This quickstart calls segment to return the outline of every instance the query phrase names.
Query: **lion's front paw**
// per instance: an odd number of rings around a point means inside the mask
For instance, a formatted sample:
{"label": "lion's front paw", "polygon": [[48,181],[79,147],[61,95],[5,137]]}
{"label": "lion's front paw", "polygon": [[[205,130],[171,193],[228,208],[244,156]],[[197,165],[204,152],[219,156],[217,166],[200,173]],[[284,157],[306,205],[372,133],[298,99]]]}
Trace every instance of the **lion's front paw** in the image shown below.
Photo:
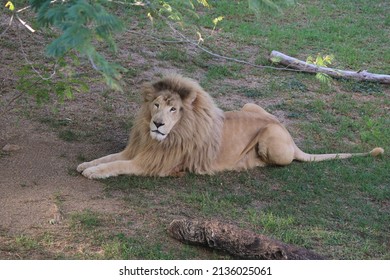
{"label": "lion's front paw", "polygon": [[80,164],[77,166],[77,171],[81,173],[82,172],[86,169],[90,167],[91,166],[89,162],[85,162]]}
{"label": "lion's front paw", "polygon": [[85,169],[81,174],[89,179],[100,179],[107,178],[113,176],[115,176],[115,174],[110,174],[106,169],[104,166],[95,166]]}

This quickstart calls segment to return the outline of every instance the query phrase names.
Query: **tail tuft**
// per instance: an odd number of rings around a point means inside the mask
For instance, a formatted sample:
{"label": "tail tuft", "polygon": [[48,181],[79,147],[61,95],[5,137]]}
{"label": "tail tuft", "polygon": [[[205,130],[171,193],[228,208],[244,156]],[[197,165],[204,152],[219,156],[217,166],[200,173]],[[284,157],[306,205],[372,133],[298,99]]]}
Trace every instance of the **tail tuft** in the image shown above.
{"label": "tail tuft", "polygon": [[379,147],[375,148],[370,152],[370,155],[374,157],[384,154],[384,149]]}

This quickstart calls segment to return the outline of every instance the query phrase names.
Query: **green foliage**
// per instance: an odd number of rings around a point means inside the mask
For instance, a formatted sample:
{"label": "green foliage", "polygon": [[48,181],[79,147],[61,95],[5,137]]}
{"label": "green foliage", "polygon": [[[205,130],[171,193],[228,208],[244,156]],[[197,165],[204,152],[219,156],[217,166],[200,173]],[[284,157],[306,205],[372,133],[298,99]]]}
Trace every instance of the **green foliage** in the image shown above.
{"label": "green foliage", "polygon": [[[307,63],[313,64],[320,67],[327,67],[333,62],[331,61],[335,58],[331,55],[321,56],[319,53],[315,59],[311,56],[310,55],[307,59]],[[329,86],[332,80],[332,79],[328,74],[322,73],[318,73],[317,72],[316,77],[321,83]]]}
{"label": "green foliage", "polygon": [[58,58],[63,57],[68,54],[73,50],[88,58],[94,69],[102,73],[108,85],[112,88],[117,90],[121,90],[121,85],[120,80],[122,76],[121,73],[127,70],[121,66],[107,61],[104,56],[97,51],[95,45],[98,42],[105,42],[112,51],[116,51],[116,45],[113,36],[118,32],[123,31],[123,24],[117,17],[111,14],[102,5],[110,1],[98,1],[76,0],[62,1],[38,0],[30,0],[31,8],[37,13],[37,20],[40,25],[44,27],[49,27],[53,26],[57,28],[61,31],[60,36],[48,45],[46,49],[47,55]]}

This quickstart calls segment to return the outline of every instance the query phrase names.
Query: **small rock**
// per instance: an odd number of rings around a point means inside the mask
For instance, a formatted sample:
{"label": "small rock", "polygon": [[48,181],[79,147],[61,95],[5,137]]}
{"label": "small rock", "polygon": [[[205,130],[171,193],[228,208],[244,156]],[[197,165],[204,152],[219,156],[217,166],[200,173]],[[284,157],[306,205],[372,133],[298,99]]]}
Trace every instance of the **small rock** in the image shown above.
{"label": "small rock", "polygon": [[7,152],[17,151],[21,149],[21,147],[17,145],[11,144],[6,144],[2,149],[2,151]]}

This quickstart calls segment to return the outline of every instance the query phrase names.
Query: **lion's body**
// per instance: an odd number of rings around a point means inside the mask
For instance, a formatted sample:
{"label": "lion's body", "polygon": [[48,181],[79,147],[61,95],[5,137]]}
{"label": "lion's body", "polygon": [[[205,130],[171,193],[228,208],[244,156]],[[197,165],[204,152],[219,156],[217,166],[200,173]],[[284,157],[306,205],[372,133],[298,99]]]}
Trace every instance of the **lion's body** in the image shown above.
{"label": "lion's body", "polygon": [[377,148],[369,153],[353,154],[334,154],[312,155],[302,152],[295,144],[287,129],[272,115],[256,104],[246,104],[240,111],[222,112],[214,103],[210,96],[195,82],[177,75],[171,75],[155,83],[145,86],[143,90],[145,101],[135,121],[130,137],[129,143],[124,151],[81,164],[76,168],[88,178],[104,178],[124,174],[128,174],[148,176],[166,176],[175,175],[187,171],[199,174],[211,174],[225,170],[243,170],[266,165],[289,165],[293,160],[308,161],[317,161],[338,158],[346,158],[356,155],[377,155],[383,153],[383,149]]}

